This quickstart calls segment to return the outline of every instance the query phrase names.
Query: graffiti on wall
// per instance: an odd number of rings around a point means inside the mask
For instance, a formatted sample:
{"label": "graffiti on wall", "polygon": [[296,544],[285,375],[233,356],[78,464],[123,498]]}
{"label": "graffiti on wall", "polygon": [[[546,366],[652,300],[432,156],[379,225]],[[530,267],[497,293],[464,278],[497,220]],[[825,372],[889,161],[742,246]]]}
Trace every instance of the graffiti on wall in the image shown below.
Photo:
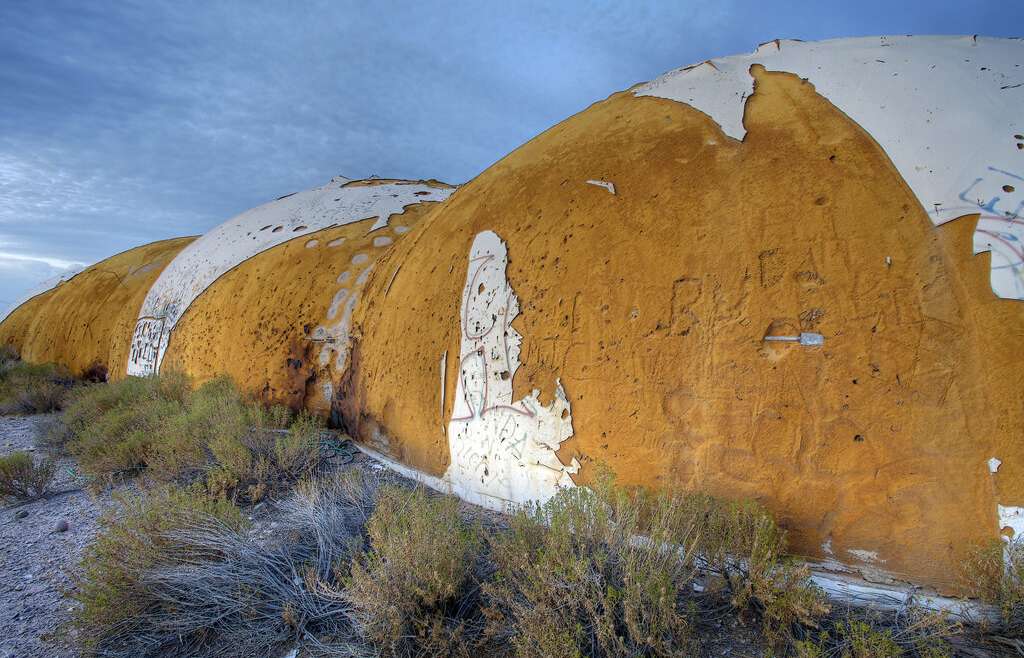
{"label": "graffiti on wall", "polygon": [[1024,211],[1024,177],[1000,168],[988,166],[984,175],[975,179],[959,196],[964,205],[957,208],[965,213],[979,213],[980,217],[973,237],[973,249],[975,254],[991,252],[991,269],[990,282],[993,293],[1002,298],[1024,300],[1024,220],[1021,216]]}
{"label": "graffiti on wall", "polygon": [[445,478],[457,494],[473,502],[493,508],[550,498],[561,487],[575,486],[570,475],[577,473],[580,465],[575,458],[567,465],[562,463],[556,452],[562,443],[573,435],[570,404],[560,382],[556,381],[554,400],[548,405],[541,404],[537,389],[521,400],[513,400],[513,378],[519,366],[521,335],[510,325],[520,312],[518,299],[506,279],[507,251],[505,243],[494,232],[486,231],[477,235],[472,245],[460,312],[461,346],[455,397],[448,427],[450,462]]}

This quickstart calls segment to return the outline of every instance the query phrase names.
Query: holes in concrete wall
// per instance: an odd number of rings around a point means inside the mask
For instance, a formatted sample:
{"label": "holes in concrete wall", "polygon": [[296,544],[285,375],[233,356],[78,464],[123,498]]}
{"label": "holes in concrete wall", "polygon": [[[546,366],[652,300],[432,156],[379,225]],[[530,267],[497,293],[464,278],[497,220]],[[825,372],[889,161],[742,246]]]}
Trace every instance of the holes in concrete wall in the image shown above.
{"label": "holes in concrete wall", "polygon": [[304,225],[302,225],[295,227],[292,232],[298,232],[303,231],[308,229],[308,226]]}
{"label": "holes in concrete wall", "polygon": [[1015,190],[1014,186],[1006,184],[1008,185],[1002,185],[1002,190],[1007,193],[1011,193],[1015,191]]}
{"label": "holes in concrete wall", "polygon": [[283,230],[283,226],[279,225],[280,226],[276,226],[272,231],[273,233],[277,233],[282,231]]}

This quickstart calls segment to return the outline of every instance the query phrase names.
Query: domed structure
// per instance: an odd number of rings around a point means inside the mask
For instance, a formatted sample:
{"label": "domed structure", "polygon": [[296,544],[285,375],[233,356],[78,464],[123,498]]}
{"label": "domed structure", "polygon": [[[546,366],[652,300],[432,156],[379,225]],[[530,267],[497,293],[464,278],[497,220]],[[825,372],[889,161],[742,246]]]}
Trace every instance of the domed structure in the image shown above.
{"label": "domed structure", "polygon": [[[560,487],[587,484],[603,464],[628,485],[683,488],[761,500],[789,528],[795,552],[830,569],[954,590],[951,574],[970,543],[1024,532],[1024,416],[1017,364],[1024,349],[1024,224],[1024,130],[1016,111],[1024,97],[1022,41],[963,37],[883,37],[811,43],[775,40],[746,55],[707,61],[613,95],[539,135],[457,190],[433,181],[336,181],[241,214],[182,249],[138,302],[131,348],[110,332],[110,350],[122,349],[131,375],[172,367],[202,379],[226,372],[263,398],[325,414],[400,471],[493,509],[550,496]],[[26,346],[49,330],[51,313],[33,299],[0,325],[0,336]],[[25,352],[30,359],[84,362],[94,357],[81,341],[60,350]],[[97,294],[83,290],[71,311],[89,327]]]}
{"label": "domed structure", "polygon": [[374,271],[355,317],[357,344],[341,402],[346,425],[356,437],[426,481],[492,507],[550,495],[559,484],[586,484],[601,463],[628,485],[681,487],[761,500],[790,528],[796,553],[871,573],[949,588],[954,567],[969,543],[1024,529],[1024,414],[1017,365],[1024,343],[1019,220],[1024,139],[1018,117],[1024,47],[1016,40],[898,37],[764,45],[752,54],[702,63],[609,97],[538,136],[459,189]]}
{"label": "domed structure", "polygon": [[152,284],[167,265],[195,237],[186,237],[150,243],[113,256],[72,275],[43,286],[43,290],[18,306],[0,322],[0,343],[15,347],[24,359],[35,362],[56,362],[67,366],[74,374],[117,379],[124,377],[132,334],[139,309]]}

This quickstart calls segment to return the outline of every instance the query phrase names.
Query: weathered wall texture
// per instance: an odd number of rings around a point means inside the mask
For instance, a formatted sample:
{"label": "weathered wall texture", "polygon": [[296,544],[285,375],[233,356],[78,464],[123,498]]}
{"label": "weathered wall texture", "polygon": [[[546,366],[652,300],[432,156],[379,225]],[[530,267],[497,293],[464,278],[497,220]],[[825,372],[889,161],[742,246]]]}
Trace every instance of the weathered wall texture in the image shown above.
{"label": "weathered wall texture", "polygon": [[[430,475],[444,477],[452,460],[448,434],[461,377],[460,303],[475,239],[491,230],[507,244],[507,277],[522,310],[512,325],[523,338],[511,399],[520,400],[539,388],[541,404],[552,403],[560,380],[571,406],[572,437],[558,450],[563,465],[575,457],[584,465],[576,483],[585,483],[599,461],[612,466],[624,482],[650,486],[677,485],[763,500],[793,532],[796,551],[945,587],[964,546],[997,533],[997,505],[1024,505],[1024,410],[1014,369],[1024,346],[1024,304],[995,298],[989,285],[989,255],[972,256],[973,216],[936,228],[889,158],[865,131],[797,76],[752,68],[756,91],[745,103],[743,142],[729,138],[710,117],[677,101],[619,93],[543,133],[468,183],[420,224],[374,272],[356,318],[358,342],[343,404],[351,430],[371,446]],[[802,331],[824,334],[823,348],[763,342],[764,335],[795,335]],[[586,180],[611,181],[615,194]],[[1003,462],[994,475],[987,466],[992,456]]]}
{"label": "weathered wall texture", "polygon": [[392,216],[388,225],[370,232],[376,218],[321,230],[283,243],[246,260],[224,275],[195,300],[174,329],[161,368],[186,372],[199,382],[227,372],[246,390],[269,402],[285,404],[297,410],[304,407],[323,416],[330,415],[332,397],[348,361],[348,336],[351,314],[375,262],[436,203],[420,203],[406,207],[403,213]]}
{"label": "weathered wall texture", "polygon": [[195,237],[186,237],[161,241],[134,248],[93,265],[52,289],[38,295],[16,309],[0,325],[0,342],[15,345],[24,359],[36,362],[56,362],[67,366],[73,373],[78,374],[93,366],[104,366],[112,379],[123,378],[126,369],[128,352],[137,313],[150,287],[165,267]]}
{"label": "weathered wall texture", "polygon": [[354,180],[336,176],[327,185],[285,196],[235,216],[205,233],[178,256],[153,284],[144,301],[133,334],[128,366],[128,375],[147,375],[158,371],[176,324],[195,299],[226,272],[258,254],[290,240],[311,234],[321,229],[349,224],[371,218],[375,220],[365,231],[377,231],[387,226],[390,217],[401,214],[406,207],[420,203],[444,201],[454,188],[438,181]]}

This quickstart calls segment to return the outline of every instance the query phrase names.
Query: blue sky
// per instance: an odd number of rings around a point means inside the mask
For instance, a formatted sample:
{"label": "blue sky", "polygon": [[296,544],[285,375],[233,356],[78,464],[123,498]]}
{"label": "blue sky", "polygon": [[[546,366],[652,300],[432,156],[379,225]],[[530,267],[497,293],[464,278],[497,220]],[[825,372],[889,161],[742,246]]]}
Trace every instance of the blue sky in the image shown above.
{"label": "blue sky", "polygon": [[335,175],[431,178],[461,183],[539,132],[613,92],[698,60],[747,51],[772,38],[816,39],[881,34],[1024,34],[1024,3],[1009,0],[953,2],[911,0],[787,2],[727,0],[655,3],[513,2],[189,2],[80,2],[4,0],[0,5],[0,308],[69,265],[93,262],[144,242],[202,232],[236,213],[288,193],[320,185]]}

